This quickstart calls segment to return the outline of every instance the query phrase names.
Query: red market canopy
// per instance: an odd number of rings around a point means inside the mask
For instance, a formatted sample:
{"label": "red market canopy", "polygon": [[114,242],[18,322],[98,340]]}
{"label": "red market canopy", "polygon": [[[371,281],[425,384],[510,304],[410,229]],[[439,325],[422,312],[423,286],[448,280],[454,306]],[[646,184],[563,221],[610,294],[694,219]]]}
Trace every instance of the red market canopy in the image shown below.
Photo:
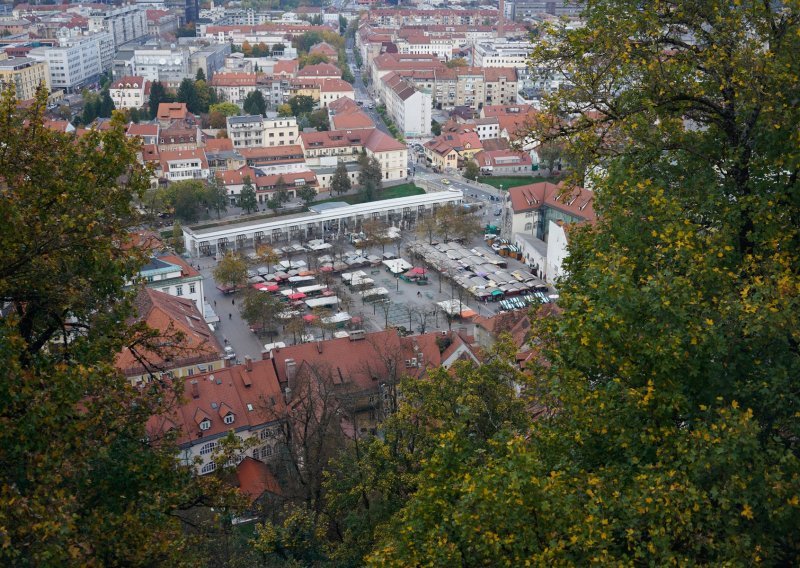
{"label": "red market canopy", "polygon": [[269,292],[275,292],[281,289],[280,288],[278,285],[273,284],[266,286],[266,290]]}
{"label": "red market canopy", "polygon": [[252,289],[253,288],[257,290],[268,290],[269,288],[267,284],[263,283],[257,283],[252,285]]}
{"label": "red market canopy", "polygon": [[299,292],[292,294],[288,296],[290,300],[300,300],[306,298],[306,294]]}
{"label": "red market canopy", "polygon": [[310,323],[316,320],[317,318],[318,317],[312,314],[308,314],[303,316],[303,320],[308,323]]}

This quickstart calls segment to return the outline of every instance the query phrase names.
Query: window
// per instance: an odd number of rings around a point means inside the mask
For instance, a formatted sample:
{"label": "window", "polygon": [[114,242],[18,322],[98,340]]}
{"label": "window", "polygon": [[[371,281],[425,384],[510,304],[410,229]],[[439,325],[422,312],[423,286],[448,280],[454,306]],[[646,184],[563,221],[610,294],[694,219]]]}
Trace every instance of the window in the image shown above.
{"label": "window", "polygon": [[176,296],[182,296],[183,294],[183,287],[182,285],[178,285],[177,287],[176,285]]}
{"label": "window", "polygon": [[229,413],[225,415],[224,419],[224,423],[227,424],[232,424],[234,421],[234,415],[233,413]]}
{"label": "window", "polygon": [[259,448],[256,448],[252,450],[252,455],[254,459],[258,459],[260,455],[260,451]]}
{"label": "window", "polygon": [[210,442],[203,445],[200,450],[200,455],[206,455],[210,453],[214,450],[216,446],[216,442]]}
{"label": "window", "polygon": [[190,294],[194,294],[196,289],[195,286],[195,284],[190,284],[189,287],[189,292]]}
{"label": "window", "polygon": [[202,431],[204,431],[210,429],[211,425],[211,421],[208,419],[204,419],[200,424],[199,426]]}
{"label": "window", "polygon": [[216,463],[212,461],[207,464],[203,466],[201,470],[201,474],[205,474],[213,472],[216,468]]}
{"label": "window", "polygon": [[272,446],[268,445],[266,445],[262,448],[261,455],[262,459],[265,459],[271,456],[272,456],[273,452]]}

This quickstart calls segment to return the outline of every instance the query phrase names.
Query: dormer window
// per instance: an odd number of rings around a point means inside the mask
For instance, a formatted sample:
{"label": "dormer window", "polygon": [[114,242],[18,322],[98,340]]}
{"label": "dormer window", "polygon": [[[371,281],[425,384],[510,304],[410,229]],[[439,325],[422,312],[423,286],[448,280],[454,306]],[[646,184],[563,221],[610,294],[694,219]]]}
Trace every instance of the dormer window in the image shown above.
{"label": "dormer window", "polygon": [[234,421],[234,414],[232,413],[228,413],[223,419],[225,424],[232,424]]}
{"label": "dormer window", "polygon": [[211,427],[211,422],[209,419],[205,419],[200,422],[199,426],[201,431],[205,431],[210,429]]}

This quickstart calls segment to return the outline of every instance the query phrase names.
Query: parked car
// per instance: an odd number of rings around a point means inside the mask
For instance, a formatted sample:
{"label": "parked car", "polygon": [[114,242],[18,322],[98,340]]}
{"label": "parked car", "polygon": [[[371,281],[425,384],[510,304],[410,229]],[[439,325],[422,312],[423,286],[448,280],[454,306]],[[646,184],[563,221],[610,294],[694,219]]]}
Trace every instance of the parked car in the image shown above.
{"label": "parked car", "polygon": [[446,178],[441,180],[441,183],[445,185],[450,185],[450,181]]}

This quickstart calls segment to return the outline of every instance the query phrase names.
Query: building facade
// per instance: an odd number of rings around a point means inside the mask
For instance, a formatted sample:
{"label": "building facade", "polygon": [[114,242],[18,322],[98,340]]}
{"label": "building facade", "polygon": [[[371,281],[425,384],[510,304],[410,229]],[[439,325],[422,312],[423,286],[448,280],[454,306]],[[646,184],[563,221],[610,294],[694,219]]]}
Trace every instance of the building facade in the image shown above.
{"label": "building facade", "polygon": [[[14,89],[15,95],[18,100],[28,100],[34,98],[37,90],[40,86],[50,89],[48,66],[46,62],[24,57],[12,58],[0,59],[0,90],[4,90],[10,87]],[[1,58],[6,54],[0,54]]]}

